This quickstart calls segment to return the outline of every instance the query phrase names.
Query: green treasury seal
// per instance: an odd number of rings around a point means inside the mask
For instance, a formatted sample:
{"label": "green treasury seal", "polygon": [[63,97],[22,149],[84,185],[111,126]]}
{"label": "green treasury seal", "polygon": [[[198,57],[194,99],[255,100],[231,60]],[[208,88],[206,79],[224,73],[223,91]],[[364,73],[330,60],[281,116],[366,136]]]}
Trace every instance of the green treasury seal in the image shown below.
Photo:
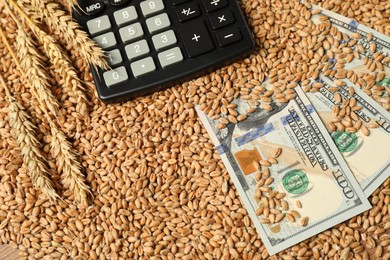
{"label": "green treasury seal", "polygon": [[283,176],[282,180],[283,186],[287,192],[297,195],[299,195],[305,192],[309,184],[308,178],[306,174],[301,170],[294,169],[289,171]]}
{"label": "green treasury seal", "polygon": [[376,82],[376,85],[380,86],[389,87],[390,85],[390,78],[384,78],[382,81],[378,82]]}
{"label": "green treasury seal", "polygon": [[[386,88],[390,87],[390,78],[384,78],[382,81],[378,82],[376,82],[377,87],[378,86],[382,86]],[[389,92],[388,91],[384,91],[382,97],[386,97],[390,96]]]}
{"label": "green treasury seal", "polygon": [[355,150],[358,144],[358,139],[355,133],[351,133],[345,132],[335,131],[337,132],[333,132],[331,135],[336,145],[340,152],[345,153],[351,152]]}

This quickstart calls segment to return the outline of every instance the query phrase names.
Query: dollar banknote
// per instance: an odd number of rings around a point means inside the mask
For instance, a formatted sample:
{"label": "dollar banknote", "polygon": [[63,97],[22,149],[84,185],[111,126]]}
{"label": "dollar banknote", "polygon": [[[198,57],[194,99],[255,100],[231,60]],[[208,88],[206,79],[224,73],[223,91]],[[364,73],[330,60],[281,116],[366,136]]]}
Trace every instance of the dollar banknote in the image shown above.
{"label": "dollar banknote", "polygon": [[[246,209],[268,251],[272,255],[301,241],[360,213],[370,208],[369,202],[315,111],[301,88],[297,86],[295,99],[283,104],[277,103],[271,103],[272,111],[263,110],[259,108],[244,120],[235,124],[229,123],[222,129],[217,128],[218,122],[211,119],[197,107],[197,112],[224,163]],[[249,105],[241,100],[234,100],[237,111],[244,110]]]}
{"label": "dollar banknote", "polygon": [[[388,106],[390,101],[389,101],[390,75],[390,37],[363,25],[354,20],[335,13],[312,4],[312,8],[321,10],[321,14],[313,15],[312,18],[313,22],[317,24],[321,23],[320,16],[326,16],[331,23],[332,27],[335,27],[340,32],[348,36],[348,39],[340,39],[339,44],[346,43],[348,48],[350,47],[351,54],[356,52],[355,58],[345,63],[343,69],[350,71],[358,75],[371,75],[376,80],[379,73],[384,75],[384,77],[374,83],[376,86],[383,87],[382,93],[386,100]],[[329,61],[336,63],[336,59],[332,58]]]}
{"label": "dollar banknote", "polygon": [[[354,87],[348,80],[345,86],[340,86],[338,92],[343,100],[355,98],[357,105],[362,108],[355,113],[358,118],[362,123],[361,128],[374,123],[375,128],[364,128],[367,134],[362,129],[350,132],[343,130],[333,129],[328,126],[328,130],[337,146],[367,197],[373,193],[390,175],[390,114],[358,88],[354,88],[354,93],[351,97],[349,87]],[[329,125],[334,119],[332,108],[335,106],[334,92],[328,91],[335,84],[326,77],[320,77],[317,81],[322,82],[323,86],[319,92],[306,94],[325,125]]]}
{"label": "dollar banknote", "polygon": [[[338,86],[334,83],[337,79],[327,76],[321,75],[316,81],[324,84],[319,92],[306,94],[325,125],[330,126],[335,118],[333,109],[339,101],[333,98],[337,92],[341,98],[341,102],[352,99],[356,101],[356,106],[361,110],[353,111],[355,118],[350,119],[352,127],[351,131],[328,128],[334,140],[357,180],[367,196],[371,195],[390,175],[390,114],[373,99],[360,89],[348,78],[337,80],[343,81],[345,85]],[[322,9],[321,15],[326,15],[334,27],[349,36],[348,41],[356,41],[351,48],[353,52],[357,52],[360,56],[345,64],[344,69],[352,72],[356,75],[371,75],[373,79],[377,78],[378,74],[382,73],[381,81],[376,81],[373,89],[378,89],[377,100],[382,99],[385,105],[389,105],[390,81],[390,65],[384,58],[390,56],[390,37],[359,24],[355,21],[327,10]],[[373,58],[374,54],[383,58],[376,61],[380,69],[375,68],[370,70],[363,60]],[[359,125],[360,129],[353,129],[353,125]],[[370,125],[376,125],[376,128],[365,128]],[[362,126],[356,121],[362,121]],[[357,40],[354,33],[359,35]],[[319,17],[312,17],[315,21]]]}

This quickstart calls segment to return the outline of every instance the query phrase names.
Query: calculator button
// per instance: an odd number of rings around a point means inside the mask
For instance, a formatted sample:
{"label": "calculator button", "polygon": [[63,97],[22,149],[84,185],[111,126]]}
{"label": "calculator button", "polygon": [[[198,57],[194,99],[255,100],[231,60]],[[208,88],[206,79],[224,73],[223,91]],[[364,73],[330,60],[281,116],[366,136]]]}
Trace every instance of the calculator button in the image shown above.
{"label": "calculator button", "polygon": [[93,35],[107,30],[111,28],[111,24],[107,15],[105,15],[88,21],[87,24],[88,29],[91,35]]}
{"label": "calculator button", "polygon": [[166,28],[170,26],[170,21],[167,14],[165,13],[163,13],[158,15],[147,19],[146,22],[148,29],[150,33],[154,33],[155,32]]}
{"label": "calculator button", "polygon": [[172,4],[176,6],[177,5],[179,5],[188,1],[189,0],[172,0]]}
{"label": "calculator button", "polygon": [[95,2],[89,5],[80,5],[81,10],[82,8],[83,14],[90,16],[91,16],[99,13],[103,11],[105,7],[105,5],[103,1],[95,1]]}
{"label": "calculator button", "polygon": [[142,75],[155,70],[156,68],[155,64],[152,58],[150,57],[148,57],[135,62],[134,62],[130,64],[132,70],[135,77]]}
{"label": "calculator button", "polygon": [[136,58],[145,54],[149,53],[150,50],[146,40],[141,40],[134,43],[130,44],[125,47],[126,53],[129,60],[132,60]]}
{"label": "calculator button", "polygon": [[226,6],[228,4],[227,0],[202,0],[204,6],[206,10],[206,12],[211,12],[219,9]]}
{"label": "calculator button", "polygon": [[219,13],[210,17],[210,22],[213,29],[215,30],[230,24],[234,23],[235,20],[233,15],[231,11],[225,11],[220,13]]}
{"label": "calculator button", "polygon": [[217,40],[220,46],[223,47],[238,41],[241,39],[241,35],[238,29],[233,28],[229,28],[229,29],[219,32],[216,34]]}
{"label": "calculator button", "polygon": [[140,3],[141,10],[144,16],[149,16],[154,14],[164,9],[164,5],[162,0],[148,0]]}
{"label": "calculator button", "polygon": [[130,1],[128,0],[109,0],[109,3],[114,6],[120,6],[125,4]]}
{"label": "calculator button", "polygon": [[186,4],[179,7],[176,10],[177,15],[180,22],[182,22],[187,21],[196,17],[200,15],[200,10],[198,6],[195,2],[191,2],[191,3]]}
{"label": "calculator button", "polygon": [[138,15],[134,6],[130,6],[125,8],[124,8],[115,12],[114,11],[114,16],[116,24],[119,26],[135,21],[138,17]]}
{"label": "calculator button", "polygon": [[105,53],[107,57],[107,60],[110,66],[113,66],[118,64],[122,62],[122,57],[119,50],[117,49],[115,49],[111,51],[108,51]]}
{"label": "calculator button", "polygon": [[109,87],[127,80],[128,79],[128,75],[126,70],[125,67],[122,66],[115,69],[110,70],[103,73],[103,77],[107,87]]}
{"label": "calculator button", "polygon": [[177,41],[175,34],[173,31],[174,30],[169,30],[153,36],[152,39],[154,46],[156,50],[159,50],[165,47],[175,44]]}
{"label": "calculator button", "polygon": [[163,52],[162,52],[158,54],[158,58],[162,67],[165,67],[172,64],[179,62],[183,60],[183,56],[179,47],[176,47]]}
{"label": "calculator button", "polygon": [[120,35],[123,42],[125,42],[125,43],[138,38],[144,35],[144,33],[140,23],[136,23],[129,25],[120,29],[119,32]]}
{"label": "calculator button", "polygon": [[212,41],[205,25],[202,21],[197,21],[187,25],[188,26],[181,27],[180,32],[186,51],[189,57],[193,57],[210,51],[214,48]]}
{"label": "calculator button", "polygon": [[93,38],[94,41],[103,49],[107,49],[111,47],[116,45],[117,43],[114,34],[111,32],[104,34]]}

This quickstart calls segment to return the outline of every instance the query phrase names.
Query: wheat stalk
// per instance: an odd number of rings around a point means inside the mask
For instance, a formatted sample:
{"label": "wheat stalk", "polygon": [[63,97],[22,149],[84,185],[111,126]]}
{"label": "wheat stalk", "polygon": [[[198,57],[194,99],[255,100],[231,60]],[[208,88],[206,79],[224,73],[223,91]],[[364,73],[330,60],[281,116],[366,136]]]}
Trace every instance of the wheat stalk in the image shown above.
{"label": "wheat stalk", "polygon": [[58,170],[63,172],[64,185],[67,186],[81,203],[86,204],[87,202],[87,193],[91,194],[89,187],[85,184],[85,180],[83,175],[80,169],[80,165],[76,158],[76,154],[72,152],[71,145],[66,139],[63,133],[58,130],[51,122],[50,124],[51,132],[52,136],[52,140],[50,144],[51,148],[52,156],[57,159],[58,166]]}
{"label": "wheat stalk", "polygon": [[[39,28],[26,14],[19,6],[15,6],[16,10],[21,13],[25,20],[29,26],[37,36],[46,54],[49,58],[51,62],[55,67],[55,69],[64,80],[65,85],[69,86],[70,90],[69,95],[75,100],[76,106],[76,111],[83,115],[83,116],[87,116],[88,112],[88,103],[87,98],[84,93],[84,89],[79,78],[78,79],[77,73],[68,58],[60,47],[56,44],[54,39]],[[20,44],[31,41],[29,38],[20,40]],[[14,21],[15,19],[17,24],[18,22],[14,16]],[[12,1],[9,2],[17,4]],[[18,26],[21,31],[23,30]]]}
{"label": "wheat stalk", "polygon": [[73,21],[72,17],[66,14],[57,3],[52,3],[46,0],[31,0],[31,6],[40,19],[44,21],[54,33],[60,33],[65,40],[72,45],[73,49],[78,51],[83,58],[94,67],[100,67],[107,70],[109,67],[102,49],[92,40],[88,36],[86,32],[82,31],[77,23]]}
{"label": "wheat stalk", "polygon": [[9,114],[8,118],[11,126],[16,132],[16,140],[20,148],[24,163],[27,167],[30,174],[32,183],[35,188],[41,190],[49,199],[54,200],[58,197],[48,176],[48,170],[44,161],[44,157],[39,148],[39,143],[35,136],[35,126],[31,123],[29,115],[24,110],[22,106],[12,95],[3,77],[0,74],[0,82],[4,89],[9,102]]}
{"label": "wheat stalk", "polygon": [[[43,111],[47,121],[48,121],[51,129],[51,132],[53,136],[51,144],[53,157],[59,160],[59,171],[62,171],[64,175],[64,181],[71,191],[76,195],[76,199],[80,199],[80,200],[84,205],[87,200],[87,193],[90,193],[89,187],[84,184],[84,179],[81,173],[80,168],[80,164],[77,162],[75,154],[72,150],[71,146],[66,139],[64,134],[60,131],[54,123],[49,114],[46,108],[47,107],[43,107]],[[0,34],[5,44],[7,49],[21,73],[26,80],[26,74],[22,68],[19,61],[9,43],[3,31],[0,26]],[[38,93],[33,92],[34,96]]]}

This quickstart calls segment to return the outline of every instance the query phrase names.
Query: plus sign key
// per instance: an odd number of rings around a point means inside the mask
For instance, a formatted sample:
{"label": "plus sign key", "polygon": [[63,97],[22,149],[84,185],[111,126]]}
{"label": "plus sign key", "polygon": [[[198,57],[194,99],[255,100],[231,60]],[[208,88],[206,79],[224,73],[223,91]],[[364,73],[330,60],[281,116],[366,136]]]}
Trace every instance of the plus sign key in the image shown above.
{"label": "plus sign key", "polygon": [[189,57],[191,58],[205,53],[211,51],[214,47],[208,31],[205,25],[202,21],[197,21],[189,23],[185,26],[181,27],[179,31],[184,44],[185,49]]}

